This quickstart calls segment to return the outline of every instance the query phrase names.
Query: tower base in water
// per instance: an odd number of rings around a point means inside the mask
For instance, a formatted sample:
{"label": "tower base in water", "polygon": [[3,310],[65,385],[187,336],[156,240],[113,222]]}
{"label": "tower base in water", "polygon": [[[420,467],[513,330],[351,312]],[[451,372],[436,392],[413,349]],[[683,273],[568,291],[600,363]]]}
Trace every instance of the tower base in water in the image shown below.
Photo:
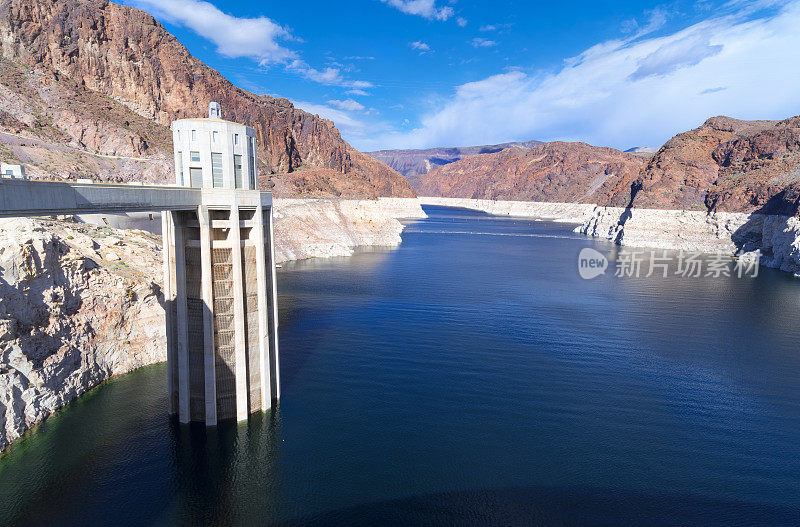
{"label": "tower base in water", "polygon": [[269,410],[280,395],[277,324],[277,303],[271,194],[254,190],[202,189],[202,202],[195,211],[166,211],[162,213],[162,226],[164,261],[164,292],[167,324],[169,409],[181,422],[198,421],[212,426],[225,419],[245,420],[250,413]]}

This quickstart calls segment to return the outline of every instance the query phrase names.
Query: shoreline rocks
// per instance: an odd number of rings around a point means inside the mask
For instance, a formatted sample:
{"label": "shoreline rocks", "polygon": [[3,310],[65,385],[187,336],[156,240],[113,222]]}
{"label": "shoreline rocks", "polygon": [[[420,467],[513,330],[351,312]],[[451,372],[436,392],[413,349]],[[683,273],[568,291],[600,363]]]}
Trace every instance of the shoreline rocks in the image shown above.
{"label": "shoreline rocks", "polygon": [[25,433],[72,400],[111,377],[128,372],[145,365],[165,360],[163,296],[159,285],[161,273],[160,245],[157,237],[141,231],[119,231],[72,222],[17,218],[0,220],[0,453]]}
{"label": "shoreline rocks", "polygon": [[464,208],[483,211],[489,214],[522,217],[532,217],[556,221],[581,223],[587,220],[596,207],[592,204],[544,202],[494,200],[464,198],[420,197],[419,200],[422,205],[429,205]]}
{"label": "shoreline rocks", "polygon": [[420,219],[426,217],[417,198],[380,198],[376,200],[342,200],[284,199],[276,198],[274,202],[276,263],[318,257],[350,256],[358,246],[395,246],[400,244],[403,226],[399,219]]}
{"label": "shoreline rocks", "polygon": [[697,211],[604,207],[596,207],[587,220],[574,231],[588,236],[604,238],[619,245],[711,253],[721,252],[734,256],[754,255],[758,253],[761,265],[782,270],[800,277],[800,219],[792,216],[717,212],[706,213]]}
{"label": "shoreline rocks", "polygon": [[583,204],[486,200],[458,198],[421,197],[421,204],[466,208],[486,212],[490,214],[537,218],[555,221],[580,223],[575,232],[625,246],[679,250],[710,253],[722,252],[734,256],[752,255],[758,252],[761,265],[782,270],[800,277],[800,217],[751,213],[714,212],[709,213],[698,211],[610,207]]}

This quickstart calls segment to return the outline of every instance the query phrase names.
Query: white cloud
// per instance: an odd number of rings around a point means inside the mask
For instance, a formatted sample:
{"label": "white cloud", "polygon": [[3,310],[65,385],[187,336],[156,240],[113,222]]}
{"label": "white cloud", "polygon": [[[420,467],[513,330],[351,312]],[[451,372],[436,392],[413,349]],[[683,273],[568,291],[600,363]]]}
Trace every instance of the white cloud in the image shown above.
{"label": "white cloud", "polygon": [[263,64],[279,63],[294,57],[295,53],[279,44],[279,40],[293,39],[289,31],[267,17],[247,18],[238,18],[223,12],[209,2],[198,0],[130,0],[130,4],[146,10],[155,16],[171,23],[187,27],[215,44],[219,53],[228,57],[253,57]]}
{"label": "white cloud", "polygon": [[468,22],[467,19],[466,19],[462,17],[458,17],[456,20],[457,25],[462,28],[467,26]]}
{"label": "white cloud", "polygon": [[362,111],[365,107],[361,104],[354,100],[349,98],[344,100],[337,100],[335,99],[326,101],[331,105],[341,110],[350,111]]}
{"label": "white cloud", "polygon": [[287,64],[287,69],[315,82],[325,85],[338,86],[359,89],[369,88],[373,87],[372,83],[366,81],[350,80],[342,76],[341,69],[336,67],[326,67],[320,70],[313,68],[304,61],[297,59]]}
{"label": "white cloud", "polygon": [[431,50],[430,45],[422,41],[413,41],[415,42],[410,42],[409,45],[412,49],[423,51],[423,52]]}
{"label": "white cloud", "polygon": [[452,95],[421,118],[415,130],[372,138],[362,148],[427,147],[448,144],[482,144],[521,139],[576,140],[622,148],[640,144],[659,145],[676,133],[696,127],[709,117],[722,114],[745,119],[778,119],[800,114],[800,68],[796,68],[800,54],[800,2],[796,0],[768,12],[741,11],[710,19],[665,36],[615,40],[599,43],[573,58],[566,60],[560,69],[550,72],[532,72],[512,70],[459,86]]}
{"label": "white cloud", "polygon": [[484,32],[494,32],[496,31],[501,32],[510,28],[513,24],[508,23],[506,24],[490,24],[484,25],[479,28],[479,31]]}
{"label": "white cloud", "polygon": [[383,2],[397,9],[406,14],[422,16],[427,19],[443,21],[447,20],[454,15],[454,11],[452,7],[448,6],[441,7],[437,7],[435,0],[380,0]]}
{"label": "white cloud", "polygon": [[471,45],[476,48],[487,47],[493,47],[497,45],[496,41],[486,39],[480,37],[472,38]]}
{"label": "white cloud", "polygon": [[351,137],[359,138],[364,136],[369,128],[368,124],[351,116],[345,111],[328,106],[304,101],[299,101],[291,100],[296,107],[312,114],[318,115],[323,118],[333,121],[342,134]]}
{"label": "white cloud", "polygon": [[415,41],[413,42],[409,42],[409,46],[413,49],[419,51],[419,55],[423,55],[427,53],[432,53],[432,49],[431,49],[430,45],[422,41]]}
{"label": "white cloud", "polygon": [[639,38],[649,34],[661,28],[666,24],[668,16],[667,12],[662,8],[657,8],[648,12],[648,17],[647,21],[642,27],[636,19],[625,20],[622,24],[622,31],[633,35],[633,38]]}
{"label": "white cloud", "polygon": [[643,79],[649,76],[663,76],[684,67],[696,65],[705,59],[720,53],[723,48],[722,44],[711,44],[707,35],[700,33],[690,33],[683,38],[669,41],[639,61],[637,69],[630,76],[631,80]]}
{"label": "white cloud", "polygon": [[[387,124],[378,120],[365,121],[352,115],[347,109],[336,108],[329,105],[313,103],[313,102],[291,100],[291,102],[298,108],[326,119],[332,121],[342,134],[349,141],[364,141],[366,138],[381,134],[386,133],[389,128]],[[367,113],[372,114],[377,113],[372,108]],[[329,103],[342,102],[340,101],[329,101]]]}
{"label": "white cloud", "polygon": [[362,89],[351,89],[346,91],[346,93],[350,95],[364,96],[368,96],[370,94]]}

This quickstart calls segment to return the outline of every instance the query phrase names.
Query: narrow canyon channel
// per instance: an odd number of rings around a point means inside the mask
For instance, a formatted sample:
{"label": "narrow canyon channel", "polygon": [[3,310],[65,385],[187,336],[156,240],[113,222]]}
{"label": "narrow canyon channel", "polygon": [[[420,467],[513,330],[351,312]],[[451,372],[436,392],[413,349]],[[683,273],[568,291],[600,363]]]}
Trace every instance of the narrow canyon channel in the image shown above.
{"label": "narrow canyon channel", "polygon": [[[608,523],[613,524],[797,525],[800,513],[800,281],[789,274],[763,267],[756,276],[684,276],[676,273],[680,255],[668,252],[669,272],[617,277],[614,267],[626,257],[619,247],[572,233],[574,225],[486,215],[477,211],[429,206],[429,217],[409,224],[397,249],[363,249],[351,257],[288,262],[278,272],[282,390],[280,409],[240,425],[226,423],[215,429],[177,424],[167,416],[165,365],[150,366],[111,381],[83,396],[12,446],[0,460],[0,524],[44,525],[131,524],[503,525]],[[587,246],[610,258],[608,271],[590,280],[580,277],[577,256]]]}

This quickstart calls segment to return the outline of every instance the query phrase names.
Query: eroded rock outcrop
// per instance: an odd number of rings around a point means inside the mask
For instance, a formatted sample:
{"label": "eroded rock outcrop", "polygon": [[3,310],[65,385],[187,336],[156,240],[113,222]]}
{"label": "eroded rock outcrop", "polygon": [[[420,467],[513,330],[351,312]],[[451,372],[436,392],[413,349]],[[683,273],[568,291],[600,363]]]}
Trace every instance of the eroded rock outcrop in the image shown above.
{"label": "eroded rock outcrop", "polygon": [[596,207],[576,232],[605,239],[621,245],[709,253],[720,253],[736,256],[752,255],[759,257],[761,265],[782,270],[800,277],[800,219],[794,216],[678,210],[607,207]]}
{"label": "eroded rock outcrop", "polygon": [[47,68],[39,67],[25,67],[0,56],[0,158],[25,163],[29,176],[36,178],[61,178],[65,179],[88,178],[97,180],[121,182],[127,181],[164,182],[173,179],[171,133],[168,128],[137,114],[113,99],[87,89],[76,82]]}
{"label": "eroded rock outcrop", "polygon": [[76,397],[114,375],[125,373],[144,365],[165,360],[164,318],[159,283],[161,274],[160,248],[155,237],[142,232],[114,230],[75,223],[28,219],[2,219],[0,223],[0,452],[21,435]]}
{"label": "eroded rock outcrop", "polygon": [[400,244],[403,226],[399,219],[417,219],[426,217],[417,198],[382,198],[378,200],[325,200],[275,199],[275,223],[276,261],[280,262],[317,257],[350,256],[358,246],[395,246]]}

